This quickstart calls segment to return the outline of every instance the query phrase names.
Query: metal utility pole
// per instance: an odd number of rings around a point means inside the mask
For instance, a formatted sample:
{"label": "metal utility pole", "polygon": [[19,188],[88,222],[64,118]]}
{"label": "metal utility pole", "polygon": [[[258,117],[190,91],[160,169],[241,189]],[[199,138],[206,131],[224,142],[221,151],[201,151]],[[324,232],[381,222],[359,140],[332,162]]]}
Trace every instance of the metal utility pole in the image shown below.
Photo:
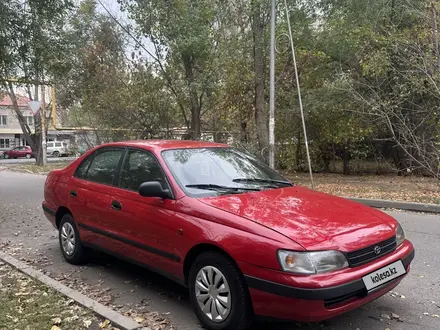
{"label": "metal utility pole", "polygon": [[269,166],[274,169],[275,165],[275,37],[276,15],[276,0],[271,0],[271,17],[270,56],[270,98],[269,107],[270,105],[269,114]]}
{"label": "metal utility pole", "polygon": [[47,145],[46,138],[46,121],[45,100],[45,87],[43,83],[41,86],[42,99],[41,108],[41,123],[42,127],[41,136],[41,142],[40,149],[42,153],[42,165],[46,165],[47,163],[47,156],[46,149]]}
{"label": "metal utility pole", "polygon": [[290,21],[290,17],[288,8],[287,4],[287,0],[284,0],[286,14],[289,33],[289,37],[291,46],[292,55],[294,66],[298,94],[299,104],[302,121],[303,130],[305,142],[306,152],[309,170],[312,189],[315,189],[314,185],[312,169],[310,156],[308,143],[307,132],[305,122],[301,92],[299,77],[298,72],[294,46],[292,33]]}

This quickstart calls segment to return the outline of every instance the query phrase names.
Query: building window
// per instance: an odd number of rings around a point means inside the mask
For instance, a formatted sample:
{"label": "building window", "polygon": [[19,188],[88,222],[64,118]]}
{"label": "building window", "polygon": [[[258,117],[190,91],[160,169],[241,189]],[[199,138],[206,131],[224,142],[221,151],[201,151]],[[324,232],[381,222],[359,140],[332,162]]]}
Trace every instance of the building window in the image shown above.
{"label": "building window", "polygon": [[5,115],[0,115],[0,126],[7,126],[7,116]]}
{"label": "building window", "polygon": [[0,139],[0,148],[10,148],[10,140],[8,139]]}
{"label": "building window", "polygon": [[34,117],[32,116],[25,116],[25,121],[27,125],[32,126],[34,123]]}

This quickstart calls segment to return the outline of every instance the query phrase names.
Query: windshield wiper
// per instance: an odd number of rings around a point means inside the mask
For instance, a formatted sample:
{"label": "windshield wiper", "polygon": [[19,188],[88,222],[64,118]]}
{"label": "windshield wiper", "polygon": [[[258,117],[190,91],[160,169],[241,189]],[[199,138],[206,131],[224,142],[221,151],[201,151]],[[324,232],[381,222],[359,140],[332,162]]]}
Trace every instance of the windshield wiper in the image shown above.
{"label": "windshield wiper", "polygon": [[231,180],[238,183],[243,182],[248,182],[263,183],[276,184],[280,184],[289,186],[293,186],[291,182],[287,181],[279,180],[266,179],[252,178],[239,178]]}
{"label": "windshield wiper", "polygon": [[260,189],[256,188],[235,187],[230,187],[213,184],[190,184],[185,186],[185,187],[190,188],[201,189],[205,190],[222,191],[234,192],[247,191],[260,191]]}

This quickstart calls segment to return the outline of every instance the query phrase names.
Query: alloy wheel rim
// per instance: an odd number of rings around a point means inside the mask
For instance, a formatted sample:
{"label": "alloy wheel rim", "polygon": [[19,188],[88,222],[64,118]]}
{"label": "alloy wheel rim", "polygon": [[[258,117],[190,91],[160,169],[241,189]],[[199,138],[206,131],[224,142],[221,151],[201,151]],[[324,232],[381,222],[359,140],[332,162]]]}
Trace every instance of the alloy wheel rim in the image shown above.
{"label": "alloy wheel rim", "polygon": [[67,223],[64,223],[61,229],[61,241],[62,247],[64,252],[69,256],[73,255],[75,248],[75,234],[73,226],[69,223],[65,222]]}
{"label": "alloy wheel rim", "polygon": [[231,294],[229,285],[226,278],[220,270],[212,266],[206,266],[200,269],[196,277],[195,290],[196,297],[199,307],[206,317],[212,321],[217,323],[225,321],[231,312]]}

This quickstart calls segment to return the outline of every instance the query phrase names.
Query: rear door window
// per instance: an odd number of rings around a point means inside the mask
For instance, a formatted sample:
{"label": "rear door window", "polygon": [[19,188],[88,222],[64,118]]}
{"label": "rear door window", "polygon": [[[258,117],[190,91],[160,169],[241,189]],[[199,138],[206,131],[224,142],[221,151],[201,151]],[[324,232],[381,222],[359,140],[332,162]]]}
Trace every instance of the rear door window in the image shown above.
{"label": "rear door window", "polygon": [[87,162],[90,158],[86,159],[78,168],[75,176],[90,181],[107,185],[112,185],[117,173],[120,160],[124,152],[124,149],[107,149],[103,150],[98,150],[97,152],[90,161],[90,165],[87,164]]}

